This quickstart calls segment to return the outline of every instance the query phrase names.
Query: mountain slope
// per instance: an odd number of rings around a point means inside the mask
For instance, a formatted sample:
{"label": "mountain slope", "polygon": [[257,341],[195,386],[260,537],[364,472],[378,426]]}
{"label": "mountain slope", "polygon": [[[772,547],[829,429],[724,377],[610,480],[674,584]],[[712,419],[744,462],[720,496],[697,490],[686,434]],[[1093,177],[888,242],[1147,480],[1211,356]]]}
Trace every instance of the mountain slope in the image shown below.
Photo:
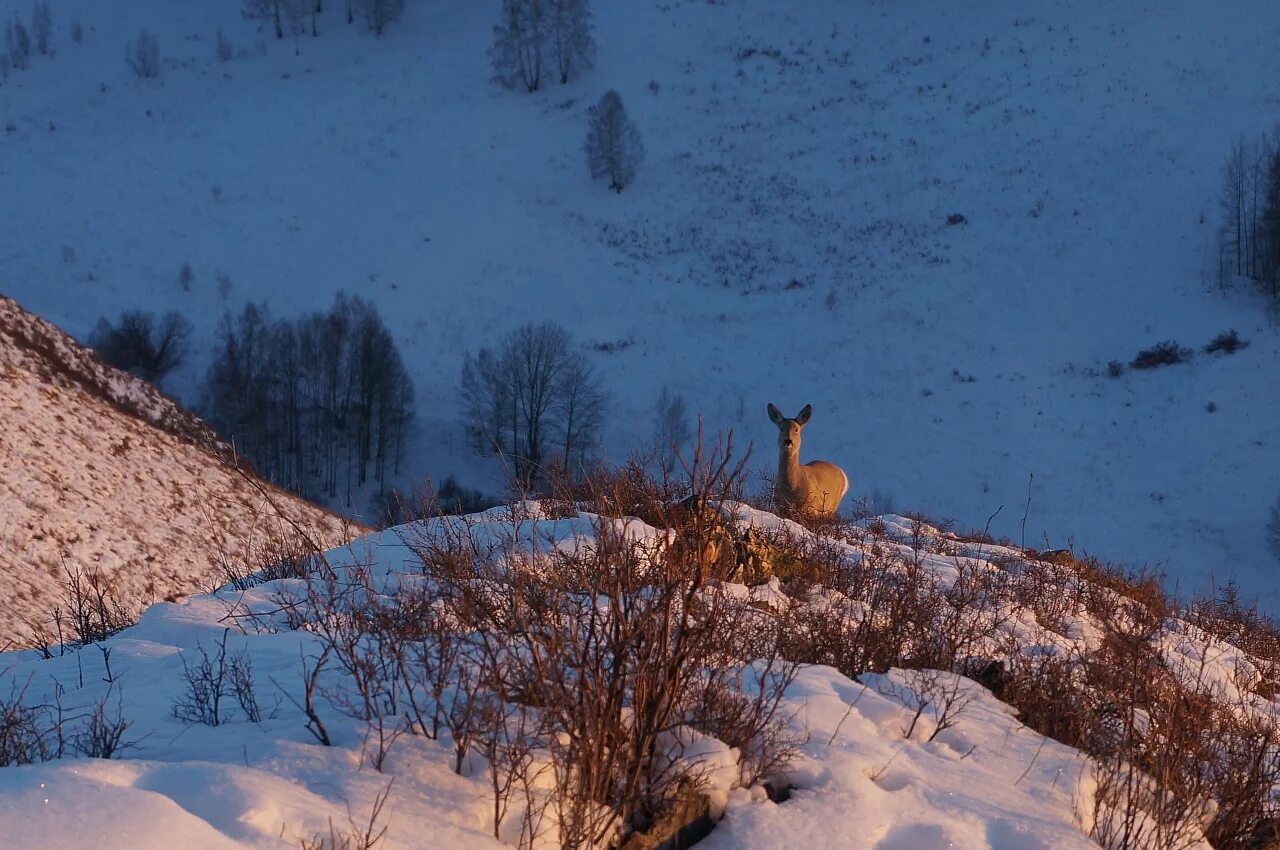
{"label": "mountain slope", "polygon": [[[1265,0],[1214,6],[1175,0],[1155,11],[1141,0],[1073,0],[1032,11],[1002,0],[970,3],[821,0],[798,7],[764,1],[596,3],[598,66],[581,80],[528,95],[495,88],[485,56],[499,4],[451,0],[409,3],[404,20],[379,39],[345,22],[338,3],[320,17],[320,38],[278,42],[230,5],[139,0],[118,11],[87,0],[61,0],[55,53],[0,86],[2,229],[12,236],[4,258],[11,292],[78,335],[125,308],[177,309],[191,318],[206,352],[220,312],[263,298],[278,315],[326,307],[341,288],[376,302],[401,346],[418,390],[421,435],[409,466],[417,478],[455,474],[494,490],[502,472],[466,454],[456,390],[462,355],[527,320],[559,319],[588,350],[615,395],[605,448],[616,459],[653,436],[653,402],[664,384],[682,392],[712,432],[731,428],[771,466],[765,403],[816,407],[804,452],[845,465],[855,498],[885,492],[901,504],[982,527],[1041,546],[1068,546],[1164,565],[1185,586],[1230,577],[1275,601],[1263,531],[1280,461],[1280,395],[1273,390],[1280,340],[1245,289],[1219,296],[1205,271],[1217,223],[1219,167],[1235,136],[1269,129],[1280,97],[1280,23]],[[609,87],[620,91],[649,152],[635,185],[619,196],[589,181],[581,153],[586,110]],[[1239,354],[1111,380],[1105,365],[1168,338],[1196,348],[1232,326],[1253,344]],[[159,80],[135,80],[119,55],[141,28],[156,32],[165,64]],[[220,26],[244,56],[218,63],[213,38]],[[176,279],[184,261],[196,271],[188,292]],[[75,18],[86,27],[82,45],[64,34]],[[197,357],[186,375],[188,398],[204,363]]]}
{"label": "mountain slope", "polygon": [[71,574],[98,574],[125,609],[207,588],[220,576],[220,559],[251,562],[295,522],[322,541],[337,543],[345,538],[344,520],[237,471],[224,461],[229,452],[202,422],[144,382],[106,365],[50,324],[27,313],[12,300],[0,297],[0,516],[0,633],[22,645],[50,626],[53,607],[65,604],[63,586]]}

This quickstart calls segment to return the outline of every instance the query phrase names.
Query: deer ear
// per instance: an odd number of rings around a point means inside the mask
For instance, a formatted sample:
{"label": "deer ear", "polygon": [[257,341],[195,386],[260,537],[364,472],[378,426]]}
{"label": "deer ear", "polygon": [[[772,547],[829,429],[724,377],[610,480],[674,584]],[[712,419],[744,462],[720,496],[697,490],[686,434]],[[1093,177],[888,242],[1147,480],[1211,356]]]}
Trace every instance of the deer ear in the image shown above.
{"label": "deer ear", "polygon": [[779,425],[785,417],[781,413],[781,412],[776,406],[771,403],[769,403],[767,407],[769,418],[775,425]]}
{"label": "deer ear", "polygon": [[809,420],[812,414],[812,404],[807,404],[795,418],[795,421],[803,427]]}

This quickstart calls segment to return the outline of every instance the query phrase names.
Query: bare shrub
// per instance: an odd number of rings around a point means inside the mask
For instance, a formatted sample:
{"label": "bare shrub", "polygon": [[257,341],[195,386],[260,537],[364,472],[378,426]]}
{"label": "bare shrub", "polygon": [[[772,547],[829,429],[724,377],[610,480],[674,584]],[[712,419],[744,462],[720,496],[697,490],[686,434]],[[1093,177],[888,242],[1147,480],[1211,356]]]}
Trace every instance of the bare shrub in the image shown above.
{"label": "bare shrub", "polygon": [[[306,626],[320,638],[324,649],[322,658],[333,662],[342,678],[328,686],[319,686],[334,708],[368,725],[363,754],[376,770],[381,770],[396,740],[408,730],[400,714],[406,697],[404,681],[401,677],[402,661],[408,634],[397,626],[402,625],[396,600],[379,594],[367,568],[356,569],[349,577],[323,564],[318,573],[307,576],[306,596],[295,615],[305,617]],[[313,702],[308,712],[309,724],[315,723],[313,734],[324,728],[315,717]]]}
{"label": "bare shrub", "polygon": [[1216,353],[1233,354],[1251,344],[1246,340],[1241,340],[1235,330],[1229,330],[1219,334],[1205,346],[1205,353]]}
{"label": "bare shrub", "polygon": [[[227,62],[234,58],[235,53],[234,47],[222,28],[218,27],[216,35],[216,56],[219,62]],[[226,295],[222,294],[225,300]]]}
{"label": "bare shrub", "polygon": [[383,811],[392,786],[390,782],[375,798],[368,821],[362,825],[357,823],[349,812],[348,817],[349,826],[345,829],[338,829],[330,818],[328,832],[315,835],[309,839],[302,839],[300,843],[301,850],[375,850],[383,840],[387,831],[387,825],[383,823]]}
{"label": "bare shrub", "polygon": [[299,702],[287,689],[274,679],[270,680],[307,718],[306,729],[322,746],[332,746],[332,741],[324,724],[318,713],[316,697],[319,693],[319,681],[329,657],[332,648],[325,646],[317,657],[308,659],[303,649],[302,654],[303,701]]}
{"label": "bare shrub", "polygon": [[902,731],[904,739],[911,739],[923,717],[930,715],[934,723],[933,729],[925,740],[932,741],[942,732],[954,726],[971,701],[972,697],[967,685],[959,673],[935,669],[917,669],[904,672],[904,684],[900,685],[890,680],[882,681],[880,692],[903,703],[912,713],[906,727]]}
{"label": "bare shrub", "polygon": [[941,591],[929,639],[913,652],[912,664],[942,670],[956,670],[964,668],[975,658],[987,658],[1012,617],[1012,610],[1004,604],[1011,591],[1011,579],[1007,572],[979,560],[957,557],[953,561],[954,575]]}
{"label": "bare shrub", "polygon": [[0,696],[0,767],[31,764],[48,760],[60,754],[60,748],[56,743],[61,736],[61,729],[55,722],[49,707],[44,705],[30,705],[26,703],[26,691],[29,681],[20,685],[16,682],[11,682],[8,696]]}
{"label": "bare shrub", "polygon": [[784,656],[787,634],[795,625],[790,616],[750,609],[737,609],[729,612],[731,616],[720,622],[726,647],[745,638],[751,643],[738,646],[740,657],[759,659],[753,662],[710,669],[690,689],[694,701],[683,709],[684,723],[740,751],[739,782],[745,787],[762,781],[777,780],[796,756],[803,738],[790,727],[790,718],[781,714],[782,698],[798,672],[799,663]]}
{"label": "bare shrub", "polygon": [[127,46],[125,56],[126,62],[138,78],[143,79],[158,77],[160,72],[160,55],[157,41],[154,35],[143,29],[133,42]]}
{"label": "bare shrub", "polygon": [[219,569],[213,590],[226,587],[236,590],[244,590],[270,581],[306,578],[319,564],[323,556],[314,543],[307,535],[285,523],[266,523],[251,523],[239,541],[238,551],[220,550],[215,559]]}
{"label": "bare shrub", "polygon": [[230,629],[224,629],[222,637],[215,645],[217,651],[211,657],[201,644],[197,644],[196,650],[200,656],[199,661],[189,662],[184,651],[182,658],[186,690],[175,702],[172,708],[173,717],[188,723],[198,723],[216,727],[228,721],[223,702],[234,695],[248,721],[260,723],[262,716],[254,689],[251,664],[245,649],[228,656],[227,645]]}
{"label": "bare shrub", "polygon": [[[773,641],[745,640],[752,630],[725,625],[743,621],[745,607],[715,583],[697,544],[686,547],[687,557],[670,558],[663,548],[627,536],[624,504],[637,497],[634,480],[624,474],[607,480],[618,484],[617,492],[595,491],[588,501],[603,508],[592,545],[569,553],[559,549],[542,556],[507,552],[501,560],[487,556],[463,522],[443,523],[408,538],[451,621],[473,637],[469,659],[480,676],[469,700],[472,745],[489,752],[503,743],[502,723],[485,722],[487,715],[509,718],[519,705],[538,709],[538,735],[545,743],[562,846],[584,846],[645,829],[665,812],[690,783],[696,788],[702,768],[698,759],[683,759],[684,741],[675,731],[682,726],[716,728],[744,744],[744,773],[753,776],[784,763],[790,750],[778,730],[777,704],[794,669],[779,653],[789,627],[772,628]],[[725,451],[705,456],[695,449],[691,478],[694,499],[717,503],[742,473]],[[711,658],[758,658],[753,667],[707,666]],[[518,785],[503,770],[497,776],[496,812],[502,812],[502,789]],[[669,502],[649,499],[641,511],[660,518],[670,512]],[[715,718],[697,708],[733,706],[731,716]]]}
{"label": "bare shrub", "polygon": [[53,608],[50,622],[33,624],[37,637],[37,647],[46,658],[53,657],[55,646],[60,656],[75,647],[103,641],[135,623],[137,619],[136,614],[125,608],[115,596],[106,577],[94,567],[83,572],[78,564],[73,567],[63,564],[64,576],[61,603]]}
{"label": "bare shrub", "polygon": [[480,712],[477,748],[485,759],[486,771],[492,803],[492,825],[494,838],[499,840],[514,796],[517,802],[524,802],[518,847],[530,847],[541,832],[540,825],[545,813],[546,799],[539,800],[535,787],[547,765],[537,763],[537,751],[546,745],[545,731],[540,713],[526,706],[502,703],[495,699],[486,702],[484,711]]}
{"label": "bare shrub", "polygon": [[187,356],[191,326],[189,321],[176,312],[166,313],[157,324],[154,314],[142,311],[125,311],[115,325],[102,318],[89,337],[89,345],[109,364],[155,384],[184,363]]}
{"label": "bare shrub", "polygon": [[[259,723],[265,718],[258,700],[252,669],[251,659],[246,655],[233,657],[229,672],[231,689],[246,719],[253,723]],[[271,711],[268,716],[273,717],[275,712]]]}
{"label": "bare shrub", "polygon": [[1144,350],[1140,351],[1129,364],[1131,368],[1139,370],[1155,368],[1161,366],[1189,362],[1195,353],[1189,348],[1183,348],[1173,341],[1166,341]]}
{"label": "bare shrub", "polygon": [[72,737],[71,744],[80,755],[90,758],[110,759],[135,746],[137,742],[126,740],[125,736],[133,721],[124,720],[122,698],[118,698],[114,711],[107,708],[111,693],[109,689],[107,694],[90,708],[84,727]]}

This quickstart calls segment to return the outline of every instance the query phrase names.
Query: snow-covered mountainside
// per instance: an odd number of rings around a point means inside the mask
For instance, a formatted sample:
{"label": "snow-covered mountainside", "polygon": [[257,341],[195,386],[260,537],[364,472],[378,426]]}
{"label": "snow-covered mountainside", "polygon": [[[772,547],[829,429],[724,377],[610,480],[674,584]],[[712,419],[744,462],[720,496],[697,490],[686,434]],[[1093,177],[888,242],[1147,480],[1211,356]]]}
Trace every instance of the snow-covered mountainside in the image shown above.
{"label": "snow-covered mountainside", "polygon": [[[553,559],[598,546],[605,528],[638,544],[661,542],[667,535],[640,522],[560,511],[555,518],[528,504],[515,521],[509,508],[388,530],[327,555],[332,572],[312,575],[313,586],[293,578],[151,606],[139,624],[93,649],[45,660],[30,652],[0,655],[28,706],[63,706],[70,740],[95,707],[110,723],[127,722],[115,760],[68,758],[0,770],[0,831],[9,846],[74,850],[93,834],[101,847],[137,850],[285,850],[330,828],[367,827],[378,794],[390,788],[373,830],[386,828],[383,850],[431,847],[476,850],[520,843],[521,797],[515,794],[494,840],[494,798],[479,733],[455,774],[455,750],[446,730],[435,741],[416,733],[405,693],[406,679],[381,680],[373,668],[361,669],[362,681],[390,685],[375,709],[385,728],[404,732],[383,740],[354,717],[361,703],[340,648],[322,652],[329,623],[294,629],[313,589],[347,581],[392,596],[411,592],[424,568],[422,541],[463,532],[470,545],[512,566],[524,555]],[[800,749],[781,778],[796,789],[788,801],[772,803],[761,788],[739,788],[738,752],[709,741],[683,752],[704,764],[703,779],[714,813],[726,815],[704,844],[709,850],[794,847],[884,850],[1040,850],[1097,847],[1098,821],[1117,809],[1099,807],[1101,782],[1118,780],[1076,751],[1041,735],[985,688],[967,679],[898,668],[848,678],[830,667],[805,666],[787,689],[778,714]],[[1003,580],[1055,568],[1013,549],[958,539],[900,517],[888,516],[845,528],[827,553],[858,575],[858,564],[888,570],[921,567],[948,599],[967,598],[952,614],[976,640],[969,648],[1016,667],[1054,660],[1086,666],[1104,656],[1141,612],[1118,594],[1064,568],[1043,598],[1016,604]],[[1277,707],[1261,661],[1182,619],[1159,620],[1146,636],[1159,676],[1142,683],[1154,691],[1167,678],[1240,714],[1274,719]],[[767,584],[723,586],[764,618],[802,611],[834,616],[853,632],[886,612],[861,609],[857,590],[793,586],[784,595],[776,578]],[[175,717],[190,708],[201,673],[200,652],[215,660],[225,640],[225,661],[251,670],[260,717],[253,723],[228,684],[215,725]],[[738,528],[819,540],[774,516],[732,506]],[[322,746],[307,730],[304,699],[306,673],[325,657],[315,693],[314,713],[333,746]],[[1209,850],[1198,829],[1226,810],[1207,808],[1190,818],[1180,848]],[[1141,721],[1165,735],[1189,722],[1151,712]],[[1003,588],[986,606],[964,586],[976,578],[990,589]],[[545,828],[534,847],[557,847],[554,828]],[[388,741],[380,772],[371,765],[380,740]],[[1066,692],[1043,711],[1069,712]],[[1130,805],[1147,806],[1151,793],[1133,793]],[[1108,723],[1126,724],[1112,703]],[[1111,841],[1109,847],[1169,846]]]}
{"label": "snow-covered mountainside", "polygon": [[[409,2],[404,18],[377,40],[331,2],[319,19],[319,38],[277,41],[230,2],[57,0],[54,52],[0,83],[0,226],[5,290],[83,339],[98,319],[130,308],[182,311],[207,351],[189,366],[184,397],[192,397],[220,313],[263,298],[278,316],[326,307],[340,288],[372,300],[387,319],[417,386],[419,434],[412,475],[497,489],[499,473],[466,453],[456,386],[462,355],[528,320],[558,319],[573,331],[614,394],[604,441],[615,460],[653,436],[653,403],[663,385],[683,393],[713,432],[731,428],[770,455],[765,403],[816,409],[805,451],[848,468],[855,498],[881,491],[898,504],[979,527],[1001,506],[992,528],[1040,546],[1075,546],[1117,558],[1163,564],[1185,587],[1236,576],[1249,591],[1274,594],[1262,529],[1278,488],[1280,401],[1274,378],[1280,340],[1244,287],[1220,296],[1212,274],[1221,164],[1234,138],[1270,129],[1280,97],[1280,23],[1269,0],[1206,4],[1193,0],[1071,0],[1032,8],[1004,1],[863,0],[595,2],[598,63],[582,79],[527,95],[497,88],[486,58],[499,3],[464,0]],[[620,195],[589,181],[582,153],[586,111],[609,87],[620,92],[648,150],[635,184]],[[1238,355],[1110,379],[1105,366],[1168,338],[1197,349],[1229,327],[1253,343]],[[159,79],[137,80],[120,55],[143,28],[157,35],[162,65]],[[222,27],[237,57],[218,62],[215,33]],[[28,16],[26,0],[9,0],[0,9]]]}
{"label": "snow-covered mountainside", "polygon": [[99,575],[116,601],[132,612],[152,601],[185,595],[221,583],[223,562],[253,561],[268,543],[296,523],[330,545],[345,540],[347,522],[329,512],[280,491],[225,463],[229,453],[203,422],[145,382],[106,365],[52,325],[27,312],[11,299],[0,298],[0,630],[7,640],[28,646],[38,632],[53,633],[53,608],[67,609],[65,586],[71,575]]}

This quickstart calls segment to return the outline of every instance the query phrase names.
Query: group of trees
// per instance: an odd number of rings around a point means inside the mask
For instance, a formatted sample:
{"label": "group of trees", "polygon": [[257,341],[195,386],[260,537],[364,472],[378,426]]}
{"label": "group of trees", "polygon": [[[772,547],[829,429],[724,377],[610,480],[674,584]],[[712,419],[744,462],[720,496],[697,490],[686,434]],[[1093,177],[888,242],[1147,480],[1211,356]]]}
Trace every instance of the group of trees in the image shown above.
{"label": "group of trees", "polygon": [[[242,14],[247,18],[271,23],[276,39],[283,39],[287,32],[296,37],[304,34],[309,27],[313,37],[318,35],[318,17],[324,10],[324,0],[243,0]],[[347,23],[353,23],[358,11],[365,20],[370,30],[380,36],[387,27],[399,20],[405,8],[406,0],[344,0]]]}
{"label": "group of trees", "polygon": [[217,353],[205,381],[204,402],[208,419],[266,477],[305,496],[334,498],[341,494],[350,505],[353,487],[374,480],[382,490],[389,470],[398,471],[413,413],[414,388],[395,344],[374,307],[363,299],[339,293],[331,309],[294,320],[272,321],[265,306],[248,304],[234,321],[229,314],[223,321]]}
{"label": "group of trees", "polygon": [[1222,283],[1232,276],[1245,277],[1257,283],[1274,304],[1280,305],[1280,135],[1264,135],[1250,139],[1242,136],[1232,147],[1223,168],[1222,201],[1224,219],[1219,240],[1219,276]]}
{"label": "group of trees", "polygon": [[30,28],[15,14],[5,26],[3,49],[0,52],[0,78],[4,77],[10,69],[22,70],[28,67],[33,51],[38,54],[47,56],[52,54],[52,15],[48,2],[38,0],[33,5]]}
{"label": "group of trees", "polygon": [[[494,28],[494,43],[490,53],[495,80],[509,88],[523,87],[527,92],[538,91],[547,75],[554,73],[563,85],[591,68],[594,62],[595,46],[591,33],[592,16],[586,0],[503,0],[501,18]],[[593,179],[608,179],[611,188],[620,193],[632,180],[644,154],[637,127],[628,119],[619,93],[610,89],[589,112],[589,125],[585,148],[589,168]]]}
{"label": "group of trees", "polygon": [[595,47],[591,34],[591,14],[586,0],[503,0],[500,22],[494,28],[494,42],[490,56],[496,80],[507,87],[515,88],[522,86],[529,92],[537,91],[547,75],[554,73],[562,84],[590,69],[594,60]]}
{"label": "group of trees", "polygon": [[[413,413],[414,387],[392,338],[373,305],[360,298],[339,293],[330,309],[295,319],[273,320],[265,305],[248,303],[237,316],[225,315],[218,333],[217,351],[205,377],[202,396],[205,417],[265,478],[310,498],[344,498],[351,504],[353,488],[374,480],[382,493],[389,472],[399,472]],[[507,334],[497,347],[466,354],[461,375],[463,410],[476,450],[501,455],[518,482],[532,488],[550,475],[576,475],[586,468],[598,443],[608,397],[590,364],[561,325],[528,323]],[[192,327],[182,315],[126,311],[116,323],[101,319],[88,342],[106,362],[156,384],[186,361]],[[667,472],[675,467],[674,448],[690,438],[684,398],[665,389],[658,401],[656,427]]]}
{"label": "group of trees", "polygon": [[465,357],[461,378],[464,411],[477,448],[503,455],[517,481],[527,488],[549,473],[583,468],[591,450],[596,446],[608,396],[583,354],[573,348],[568,331],[554,322],[528,323],[509,333],[496,349],[484,348]]}

